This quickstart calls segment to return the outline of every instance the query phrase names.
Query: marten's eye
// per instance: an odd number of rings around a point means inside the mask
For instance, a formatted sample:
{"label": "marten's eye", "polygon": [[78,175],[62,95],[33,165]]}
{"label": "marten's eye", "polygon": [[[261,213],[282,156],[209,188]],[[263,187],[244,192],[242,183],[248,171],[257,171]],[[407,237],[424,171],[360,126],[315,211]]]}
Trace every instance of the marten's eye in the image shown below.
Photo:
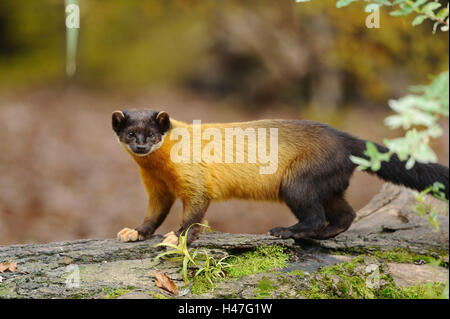
{"label": "marten's eye", "polygon": [[128,133],[128,137],[131,138],[135,136],[135,133],[131,131],[129,132]]}
{"label": "marten's eye", "polygon": [[147,135],[151,138],[154,136],[153,132],[151,132]]}

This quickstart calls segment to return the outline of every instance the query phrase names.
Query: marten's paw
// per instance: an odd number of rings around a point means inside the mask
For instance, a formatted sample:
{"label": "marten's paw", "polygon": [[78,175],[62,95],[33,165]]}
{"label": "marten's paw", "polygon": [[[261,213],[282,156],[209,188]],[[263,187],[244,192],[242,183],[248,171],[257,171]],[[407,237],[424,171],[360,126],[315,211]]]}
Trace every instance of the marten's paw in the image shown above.
{"label": "marten's paw", "polygon": [[178,245],[178,238],[173,231],[164,235],[163,238],[164,238],[163,243],[168,243],[176,245]]}
{"label": "marten's paw", "polygon": [[127,242],[132,241],[143,240],[142,236],[140,235],[139,234],[137,230],[128,228],[125,228],[118,232],[117,237],[121,242]]}
{"label": "marten's paw", "polygon": [[272,229],[267,233],[270,235],[283,238],[284,239],[291,238],[295,237],[293,232],[286,227],[277,227]]}

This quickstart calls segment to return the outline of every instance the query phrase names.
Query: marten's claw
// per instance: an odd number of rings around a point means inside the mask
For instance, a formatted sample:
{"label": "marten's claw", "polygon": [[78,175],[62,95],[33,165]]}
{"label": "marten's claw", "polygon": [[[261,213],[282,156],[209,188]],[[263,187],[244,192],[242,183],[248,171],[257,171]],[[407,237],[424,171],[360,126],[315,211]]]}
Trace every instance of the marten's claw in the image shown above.
{"label": "marten's claw", "polygon": [[178,245],[178,238],[173,231],[168,233],[163,236],[164,238],[163,243],[168,243],[176,245]]}
{"label": "marten's claw", "polygon": [[128,228],[125,228],[118,232],[117,237],[121,242],[125,242],[141,240],[140,236],[137,230],[132,229]]}

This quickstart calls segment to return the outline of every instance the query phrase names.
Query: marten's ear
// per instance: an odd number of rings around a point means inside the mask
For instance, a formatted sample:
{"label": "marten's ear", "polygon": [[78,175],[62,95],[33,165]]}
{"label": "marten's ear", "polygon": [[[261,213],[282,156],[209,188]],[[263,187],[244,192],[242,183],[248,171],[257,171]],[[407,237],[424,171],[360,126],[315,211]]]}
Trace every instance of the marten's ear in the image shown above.
{"label": "marten's ear", "polygon": [[169,114],[167,112],[163,111],[162,111],[157,114],[156,119],[155,119],[161,132],[164,134],[165,133],[169,130],[171,125],[170,120]]}
{"label": "marten's ear", "polygon": [[114,111],[112,114],[112,127],[115,132],[118,133],[121,131],[125,122],[125,116],[123,112],[119,110],[120,111]]}

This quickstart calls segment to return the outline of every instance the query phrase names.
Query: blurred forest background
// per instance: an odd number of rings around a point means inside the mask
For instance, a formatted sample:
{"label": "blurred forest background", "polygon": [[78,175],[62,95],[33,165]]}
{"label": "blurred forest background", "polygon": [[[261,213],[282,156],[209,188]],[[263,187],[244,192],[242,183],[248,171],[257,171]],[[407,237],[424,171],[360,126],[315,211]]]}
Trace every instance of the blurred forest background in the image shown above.
{"label": "blurred forest background", "polygon": [[[146,198],[135,164],[119,145],[111,127],[111,111],[118,109],[141,107],[167,111],[172,117],[189,122],[197,118],[205,122],[254,120],[264,118],[310,119],[327,123],[365,139],[381,142],[383,138],[400,136],[403,132],[390,130],[383,125],[383,118],[391,113],[386,101],[408,94],[408,86],[429,83],[429,77],[448,69],[449,33],[431,34],[431,22],[417,27],[410,26],[412,17],[391,17],[382,8],[379,29],[366,29],[363,2],[338,10],[335,1],[316,1],[297,3],[293,0],[262,1],[214,0],[79,0],[81,13],[77,57],[77,73],[70,79],[65,72],[66,45],[64,0],[0,0],[0,245],[86,238],[110,238],[124,227],[136,227],[142,222],[146,208]],[[297,222],[286,206],[273,204],[232,201],[212,204],[205,217],[214,230],[238,233],[264,233],[274,226],[287,226]],[[363,207],[378,190],[382,182],[364,173],[355,172],[346,198],[357,209]],[[442,124],[446,134],[432,143],[441,163],[448,165],[448,120]],[[167,220],[157,232],[161,233],[178,228],[181,218],[181,204],[177,202]]]}

